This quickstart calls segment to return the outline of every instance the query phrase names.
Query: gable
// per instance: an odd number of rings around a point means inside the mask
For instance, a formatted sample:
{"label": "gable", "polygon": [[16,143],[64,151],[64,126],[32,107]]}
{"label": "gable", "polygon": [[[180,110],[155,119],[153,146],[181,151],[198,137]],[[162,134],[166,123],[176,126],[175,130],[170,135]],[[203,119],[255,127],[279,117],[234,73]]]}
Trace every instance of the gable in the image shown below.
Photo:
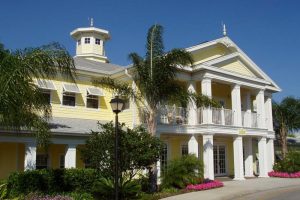
{"label": "gable", "polygon": [[227,60],[227,61],[213,65],[215,66],[225,70],[229,71],[243,75],[251,77],[260,78],[255,72],[253,72],[249,66],[239,59],[236,58],[236,59]]}
{"label": "gable", "polygon": [[198,50],[199,51],[192,52],[192,55],[194,62],[193,64],[195,65],[206,62],[210,60],[212,60],[228,54],[230,53],[229,50],[222,45],[216,45],[214,46],[210,46],[210,47]]}

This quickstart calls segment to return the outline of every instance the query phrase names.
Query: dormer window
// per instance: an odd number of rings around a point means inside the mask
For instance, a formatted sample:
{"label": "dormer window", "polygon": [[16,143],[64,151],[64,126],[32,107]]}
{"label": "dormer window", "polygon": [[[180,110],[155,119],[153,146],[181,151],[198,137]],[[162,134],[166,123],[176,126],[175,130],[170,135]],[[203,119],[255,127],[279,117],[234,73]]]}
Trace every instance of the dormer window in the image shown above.
{"label": "dormer window", "polygon": [[85,38],[85,44],[90,44],[90,38]]}
{"label": "dormer window", "polygon": [[95,43],[95,44],[100,45],[100,39],[96,38]]}
{"label": "dormer window", "polygon": [[80,38],[77,42],[78,46],[81,45],[81,41]]}

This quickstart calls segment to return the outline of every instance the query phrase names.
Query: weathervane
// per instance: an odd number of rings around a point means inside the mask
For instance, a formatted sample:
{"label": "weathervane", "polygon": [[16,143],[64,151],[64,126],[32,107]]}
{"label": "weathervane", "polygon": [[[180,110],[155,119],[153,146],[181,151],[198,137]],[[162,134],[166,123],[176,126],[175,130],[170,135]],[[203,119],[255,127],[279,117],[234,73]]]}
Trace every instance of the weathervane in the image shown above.
{"label": "weathervane", "polygon": [[94,22],[93,18],[88,18],[88,19],[90,22],[90,26],[93,27],[94,26]]}
{"label": "weathervane", "polygon": [[227,33],[226,26],[222,21],[223,32],[223,36],[227,36]]}

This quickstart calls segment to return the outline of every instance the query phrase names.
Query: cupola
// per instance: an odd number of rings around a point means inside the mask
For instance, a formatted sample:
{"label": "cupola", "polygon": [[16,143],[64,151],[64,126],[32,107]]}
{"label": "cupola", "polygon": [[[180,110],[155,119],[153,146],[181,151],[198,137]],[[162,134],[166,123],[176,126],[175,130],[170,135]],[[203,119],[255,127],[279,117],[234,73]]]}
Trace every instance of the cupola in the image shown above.
{"label": "cupola", "polygon": [[82,57],[88,59],[107,63],[108,59],[105,54],[105,50],[104,45],[106,41],[110,39],[110,35],[108,31],[103,29],[100,29],[93,26],[93,19],[91,19],[91,25],[90,27],[82,28],[78,28],[72,31],[70,34],[72,37],[76,42],[76,56],[74,57]]}

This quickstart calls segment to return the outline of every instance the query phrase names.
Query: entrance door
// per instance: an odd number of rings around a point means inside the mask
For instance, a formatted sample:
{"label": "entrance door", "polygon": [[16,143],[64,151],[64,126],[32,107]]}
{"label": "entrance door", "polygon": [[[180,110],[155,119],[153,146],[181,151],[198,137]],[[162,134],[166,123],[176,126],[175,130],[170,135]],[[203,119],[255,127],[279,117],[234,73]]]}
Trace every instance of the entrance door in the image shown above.
{"label": "entrance door", "polygon": [[214,170],[215,176],[223,176],[227,174],[226,163],[226,149],[225,145],[214,145]]}

